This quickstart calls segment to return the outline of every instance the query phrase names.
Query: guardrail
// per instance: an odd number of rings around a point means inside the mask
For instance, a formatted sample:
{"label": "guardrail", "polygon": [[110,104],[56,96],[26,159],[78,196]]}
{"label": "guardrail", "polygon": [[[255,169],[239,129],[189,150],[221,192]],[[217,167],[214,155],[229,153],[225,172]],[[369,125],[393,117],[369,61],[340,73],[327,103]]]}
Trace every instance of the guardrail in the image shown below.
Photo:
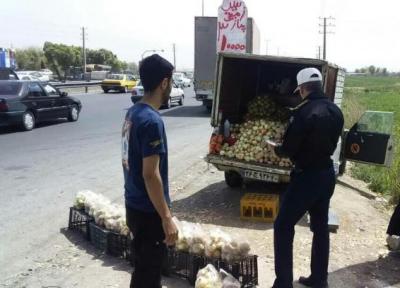
{"label": "guardrail", "polygon": [[88,87],[96,86],[100,86],[101,82],[102,81],[98,81],[94,82],[79,82],[73,83],[75,82],[63,83],[50,83],[57,88],[85,88],[85,93],[88,93]]}

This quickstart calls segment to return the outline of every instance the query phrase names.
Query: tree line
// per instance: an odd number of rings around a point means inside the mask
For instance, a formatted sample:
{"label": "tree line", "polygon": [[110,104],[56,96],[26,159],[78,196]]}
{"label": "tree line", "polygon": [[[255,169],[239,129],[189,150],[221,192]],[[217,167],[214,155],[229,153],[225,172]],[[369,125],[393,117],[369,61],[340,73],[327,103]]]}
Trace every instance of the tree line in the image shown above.
{"label": "tree line", "polygon": [[366,74],[375,75],[387,76],[391,73],[386,69],[388,68],[382,67],[384,68],[378,67],[373,66],[375,65],[370,65],[370,66],[357,69],[355,69],[355,73],[362,73]]}
{"label": "tree line", "polygon": [[[77,46],[45,42],[43,48],[37,47],[31,47],[23,49],[17,49],[15,55],[18,69],[23,70],[38,70],[47,68],[53,71],[57,75],[59,79],[64,79],[75,71],[77,67],[81,68],[83,65],[82,48]],[[111,72],[116,73],[127,71],[137,74],[138,70],[137,64],[133,62],[129,63],[119,60],[117,56],[112,51],[105,49],[86,49],[86,63],[91,64],[104,65],[111,66]],[[82,68],[80,72],[84,72]]]}

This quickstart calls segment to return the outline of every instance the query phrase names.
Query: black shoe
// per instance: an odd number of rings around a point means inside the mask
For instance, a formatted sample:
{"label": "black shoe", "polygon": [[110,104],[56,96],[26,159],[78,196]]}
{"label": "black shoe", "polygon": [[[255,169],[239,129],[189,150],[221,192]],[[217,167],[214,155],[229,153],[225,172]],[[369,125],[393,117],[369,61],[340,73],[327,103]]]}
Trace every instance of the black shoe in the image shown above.
{"label": "black shoe", "polygon": [[328,283],[326,282],[318,283],[314,283],[314,281],[309,277],[300,277],[299,279],[299,283],[305,286],[315,288],[328,288]]}

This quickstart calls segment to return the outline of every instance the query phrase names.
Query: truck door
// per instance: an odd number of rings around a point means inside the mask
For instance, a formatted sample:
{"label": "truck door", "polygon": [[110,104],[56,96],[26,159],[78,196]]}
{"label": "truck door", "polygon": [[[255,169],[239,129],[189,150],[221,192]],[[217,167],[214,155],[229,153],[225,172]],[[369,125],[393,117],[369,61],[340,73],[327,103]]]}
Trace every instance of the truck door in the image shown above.
{"label": "truck door", "polygon": [[394,147],[392,138],[393,116],[393,112],[366,111],[355,125],[348,132],[345,139],[344,156],[347,160],[389,167],[391,166],[393,158]]}

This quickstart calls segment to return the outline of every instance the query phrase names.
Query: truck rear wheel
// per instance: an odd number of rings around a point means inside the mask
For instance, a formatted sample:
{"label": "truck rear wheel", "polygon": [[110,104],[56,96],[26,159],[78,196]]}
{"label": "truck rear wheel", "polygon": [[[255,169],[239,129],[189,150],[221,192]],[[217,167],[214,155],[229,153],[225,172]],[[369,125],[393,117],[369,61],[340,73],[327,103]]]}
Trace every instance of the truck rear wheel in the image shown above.
{"label": "truck rear wheel", "polygon": [[228,186],[232,188],[242,187],[243,179],[239,173],[235,171],[225,171],[225,181]]}

